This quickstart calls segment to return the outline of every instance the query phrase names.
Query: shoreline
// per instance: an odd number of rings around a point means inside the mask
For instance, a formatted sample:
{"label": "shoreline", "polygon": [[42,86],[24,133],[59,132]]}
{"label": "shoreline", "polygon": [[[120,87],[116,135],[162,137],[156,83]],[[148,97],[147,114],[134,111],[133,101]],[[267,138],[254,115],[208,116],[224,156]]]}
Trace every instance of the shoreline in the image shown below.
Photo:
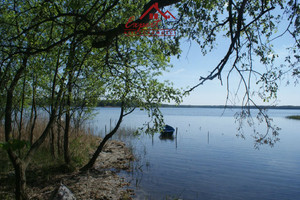
{"label": "shoreline", "polygon": [[292,116],[288,116],[285,118],[295,120],[300,120],[300,115],[290,115]]}
{"label": "shoreline", "polygon": [[[160,105],[159,108],[191,108],[191,109],[195,108],[199,108],[224,109],[241,109],[246,107],[236,105],[195,105],[176,105],[162,104],[164,105]],[[253,110],[259,109],[257,108],[258,106],[260,109],[273,110],[300,110],[300,106],[288,105],[273,106],[261,105],[256,106],[250,106],[246,108]],[[98,108],[120,108],[120,106],[118,105],[99,105],[95,107]]]}
{"label": "shoreline", "polygon": [[97,159],[94,168],[86,172],[74,171],[76,172],[65,174],[61,173],[49,178],[49,180],[46,184],[38,183],[28,186],[29,195],[31,199],[49,199],[56,188],[62,183],[70,189],[77,199],[126,199],[131,199],[134,194],[133,190],[125,188],[130,184],[117,174],[117,172],[123,170],[130,171],[131,169],[130,163],[134,160],[134,156],[126,146],[125,143],[113,140],[112,140],[107,142],[107,143]]}

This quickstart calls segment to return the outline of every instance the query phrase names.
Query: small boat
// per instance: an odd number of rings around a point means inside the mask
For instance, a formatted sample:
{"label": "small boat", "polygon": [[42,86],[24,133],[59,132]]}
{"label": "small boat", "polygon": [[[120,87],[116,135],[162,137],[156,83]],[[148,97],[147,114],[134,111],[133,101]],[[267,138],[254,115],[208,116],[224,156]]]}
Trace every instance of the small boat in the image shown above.
{"label": "small boat", "polygon": [[166,124],[161,132],[161,134],[166,134],[164,135],[168,134],[166,135],[172,135],[175,130],[172,126],[167,125]]}

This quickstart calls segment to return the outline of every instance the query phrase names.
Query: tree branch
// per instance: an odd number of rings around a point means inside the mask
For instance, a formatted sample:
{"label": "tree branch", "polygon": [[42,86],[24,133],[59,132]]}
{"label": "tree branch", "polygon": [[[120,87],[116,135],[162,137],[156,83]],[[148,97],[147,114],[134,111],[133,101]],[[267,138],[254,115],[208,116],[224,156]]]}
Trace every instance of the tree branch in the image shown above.
{"label": "tree branch", "polygon": [[[125,24],[119,24],[117,27],[106,31],[95,32],[91,34],[95,35],[104,36],[105,36],[105,39],[103,40],[98,41],[96,40],[93,41],[92,46],[95,48],[102,48],[107,46],[111,44],[112,39],[119,35],[124,34],[125,26]],[[158,3],[160,8],[175,4],[181,1],[182,0],[152,0],[144,6],[144,9],[142,13],[146,12],[154,3]],[[142,19],[138,19],[130,23],[129,25],[135,23],[147,23],[151,20],[149,18],[145,17]],[[157,11],[152,10],[148,13],[154,13]]]}

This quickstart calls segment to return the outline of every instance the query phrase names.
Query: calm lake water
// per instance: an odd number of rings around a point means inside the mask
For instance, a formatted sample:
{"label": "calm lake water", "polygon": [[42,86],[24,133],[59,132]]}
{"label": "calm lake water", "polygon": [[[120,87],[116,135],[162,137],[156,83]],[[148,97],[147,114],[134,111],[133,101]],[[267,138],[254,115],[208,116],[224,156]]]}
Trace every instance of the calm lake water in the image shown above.
{"label": "calm lake water", "polygon": [[[237,200],[250,200],[300,199],[300,121],[285,119],[287,115],[300,114],[300,110],[269,110],[268,115],[274,118],[274,124],[281,128],[278,142],[272,147],[264,145],[258,149],[254,149],[254,140],[251,136],[253,132],[251,128],[245,126],[245,140],[236,136],[238,126],[235,122],[234,113],[239,109],[231,110],[200,108],[162,108],[166,123],[174,127],[178,127],[177,137],[171,138],[161,138],[159,133],[152,137],[148,135],[142,135],[137,138],[131,137],[121,137],[125,142],[132,147],[137,158],[133,164],[134,168],[132,173],[120,172],[121,175],[131,182],[130,188],[134,189],[136,194],[135,199],[173,199],[178,198],[188,200],[230,199]],[[115,124],[120,112],[120,108],[97,108],[98,113],[91,123],[97,133],[105,131],[105,125],[108,132],[110,124]],[[147,119],[147,115],[141,111],[135,111],[124,119],[122,127],[134,129],[142,125]],[[255,128],[261,132],[266,131],[262,125]]]}

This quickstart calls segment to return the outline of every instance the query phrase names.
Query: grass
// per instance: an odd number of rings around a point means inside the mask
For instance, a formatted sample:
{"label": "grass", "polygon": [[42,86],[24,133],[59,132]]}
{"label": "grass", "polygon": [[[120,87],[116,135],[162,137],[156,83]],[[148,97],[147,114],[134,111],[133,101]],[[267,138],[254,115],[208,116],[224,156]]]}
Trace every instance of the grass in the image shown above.
{"label": "grass", "polygon": [[300,115],[294,115],[292,116],[287,116],[286,118],[290,119],[299,120],[300,120]]}
{"label": "grass", "polygon": [[[88,162],[92,154],[98,146],[100,141],[100,138],[94,135],[89,127],[76,128],[71,127],[69,138],[69,149],[71,160],[71,165],[66,165],[64,161],[62,143],[63,145],[63,133],[64,127],[61,127],[60,137],[58,138],[58,135],[59,126],[55,125],[53,128],[54,132],[55,156],[53,156],[50,150],[50,137],[47,138],[42,145],[34,155],[26,171],[27,184],[29,193],[34,193],[31,189],[37,187],[41,188],[49,186],[55,182],[55,177],[63,177],[66,173],[78,170],[81,167]],[[6,183],[4,184],[0,184],[0,199],[14,199],[14,191],[15,183],[14,170],[8,157],[7,152],[0,147],[0,183]],[[128,127],[124,128],[121,127],[113,138],[119,140],[124,139],[131,140],[136,130]],[[35,126],[34,141],[40,136],[47,124],[39,120]],[[5,142],[3,124],[0,124],[0,142]],[[20,152],[22,156],[25,156],[30,147],[24,147]],[[28,141],[29,138],[29,134],[24,132],[21,139]],[[130,199],[130,195],[124,192],[123,200]],[[14,129],[13,138],[18,138],[18,131]],[[60,145],[58,147],[58,139],[60,140]],[[15,153],[19,153],[17,149]],[[25,125],[22,127],[26,127],[26,123]]]}
{"label": "grass", "polygon": [[[50,149],[50,141],[48,137],[36,153],[33,158],[27,169],[26,175],[28,186],[33,185],[44,185],[50,180],[53,175],[58,175],[73,171],[83,166],[87,162],[90,157],[90,153],[95,150],[99,143],[99,138],[93,135],[86,129],[75,129],[71,127],[69,143],[69,149],[71,160],[71,164],[67,166],[64,162],[62,146],[63,142],[63,128],[60,134],[61,146],[57,147],[57,127],[54,128],[55,142],[54,140],[55,148],[55,156],[52,155]],[[0,147],[0,182],[5,184],[0,184],[0,199],[13,199],[14,195],[14,170],[6,151]],[[38,138],[46,125],[43,121],[37,122],[34,134],[34,139]],[[4,132],[3,125],[0,124],[0,142],[4,142]],[[22,139],[28,140],[30,134],[23,133]],[[20,152],[25,155],[28,149],[26,146]],[[57,151],[59,147],[61,151]]]}

